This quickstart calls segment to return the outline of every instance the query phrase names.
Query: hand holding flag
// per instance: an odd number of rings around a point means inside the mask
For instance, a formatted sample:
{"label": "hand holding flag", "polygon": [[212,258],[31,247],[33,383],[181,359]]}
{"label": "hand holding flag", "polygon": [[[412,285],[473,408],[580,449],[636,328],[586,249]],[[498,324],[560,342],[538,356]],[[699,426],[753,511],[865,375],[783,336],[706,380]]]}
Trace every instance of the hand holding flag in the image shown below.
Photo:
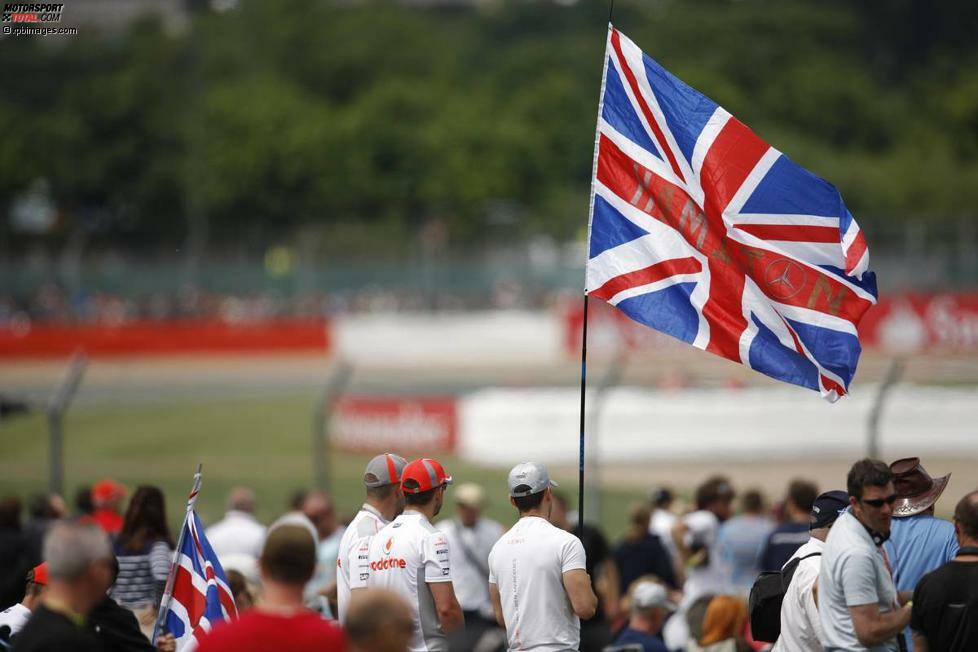
{"label": "hand holding flag", "polygon": [[157,640],[164,622],[167,630],[175,637],[177,652],[190,652],[196,648],[198,633],[209,631],[216,622],[223,620],[234,620],[237,616],[235,603],[224,572],[204,533],[204,529],[194,508],[201,487],[201,467],[199,464],[191,493],[188,498],[186,516],[182,526],[153,635],[153,642]]}

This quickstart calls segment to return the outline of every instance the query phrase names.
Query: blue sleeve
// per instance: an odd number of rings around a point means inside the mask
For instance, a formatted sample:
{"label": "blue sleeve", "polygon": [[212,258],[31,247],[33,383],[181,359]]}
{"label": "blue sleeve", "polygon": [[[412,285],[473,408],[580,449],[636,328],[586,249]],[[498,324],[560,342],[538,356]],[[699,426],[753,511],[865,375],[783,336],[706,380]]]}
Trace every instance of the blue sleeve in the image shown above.
{"label": "blue sleeve", "polygon": [[959,550],[959,544],[952,525],[948,530],[949,531],[948,542],[946,548],[946,552],[944,561],[945,563],[954,559]]}

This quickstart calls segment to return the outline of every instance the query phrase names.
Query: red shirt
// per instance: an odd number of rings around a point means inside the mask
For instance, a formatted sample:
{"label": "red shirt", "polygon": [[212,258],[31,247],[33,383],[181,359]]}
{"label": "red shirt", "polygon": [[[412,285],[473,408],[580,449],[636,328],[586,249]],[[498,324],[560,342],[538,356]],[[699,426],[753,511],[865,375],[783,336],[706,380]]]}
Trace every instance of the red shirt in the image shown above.
{"label": "red shirt", "polygon": [[98,509],[93,513],[92,517],[102,530],[113,536],[117,535],[121,530],[124,523],[123,517],[114,511],[106,509]]}
{"label": "red shirt", "polygon": [[326,652],[345,652],[347,648],[344,634],[341,628],[331,621],[327,621],[314,612],[306,611],[291,615],[283,615],[264,612],[257,609],[247,612],[234,622],[218,624],[211,632],[203,636],[198,648],[198,652],[264,652],[268,650],[279,652],[304,652],[311,650]]}

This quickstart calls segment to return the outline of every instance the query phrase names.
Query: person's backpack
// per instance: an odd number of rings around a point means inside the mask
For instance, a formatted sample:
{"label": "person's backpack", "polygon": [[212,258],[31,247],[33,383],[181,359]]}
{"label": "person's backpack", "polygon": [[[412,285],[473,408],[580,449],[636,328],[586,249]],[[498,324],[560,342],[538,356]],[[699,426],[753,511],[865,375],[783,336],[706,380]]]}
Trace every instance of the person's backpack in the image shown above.
{"label": "person's backpack", "polygon": [[793,559],[780,571],[772,571],[762,572],[755,581],[751,589],[748,606],[752,638],[757,641],[774,643],[780,635],[781,623],[780,616],[783,599],[798,565],[802,560],[821,555],[819,551],[802,557]]}

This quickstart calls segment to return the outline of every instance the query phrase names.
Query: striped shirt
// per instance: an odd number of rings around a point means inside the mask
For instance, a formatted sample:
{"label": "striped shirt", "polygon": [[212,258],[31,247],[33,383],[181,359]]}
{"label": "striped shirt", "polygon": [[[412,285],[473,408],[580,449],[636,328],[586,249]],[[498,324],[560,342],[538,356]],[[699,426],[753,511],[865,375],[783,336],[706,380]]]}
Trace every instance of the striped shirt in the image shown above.
{"label": "striped shirt", "polygon": [[151,605],[155,606],[169,573],[173,552],[166,541],[157,540],[138,552],[124,552],[117,549],[116,553],[119,565],[119,574],[110,592],[111,597],[124,607],[137,608]]}

